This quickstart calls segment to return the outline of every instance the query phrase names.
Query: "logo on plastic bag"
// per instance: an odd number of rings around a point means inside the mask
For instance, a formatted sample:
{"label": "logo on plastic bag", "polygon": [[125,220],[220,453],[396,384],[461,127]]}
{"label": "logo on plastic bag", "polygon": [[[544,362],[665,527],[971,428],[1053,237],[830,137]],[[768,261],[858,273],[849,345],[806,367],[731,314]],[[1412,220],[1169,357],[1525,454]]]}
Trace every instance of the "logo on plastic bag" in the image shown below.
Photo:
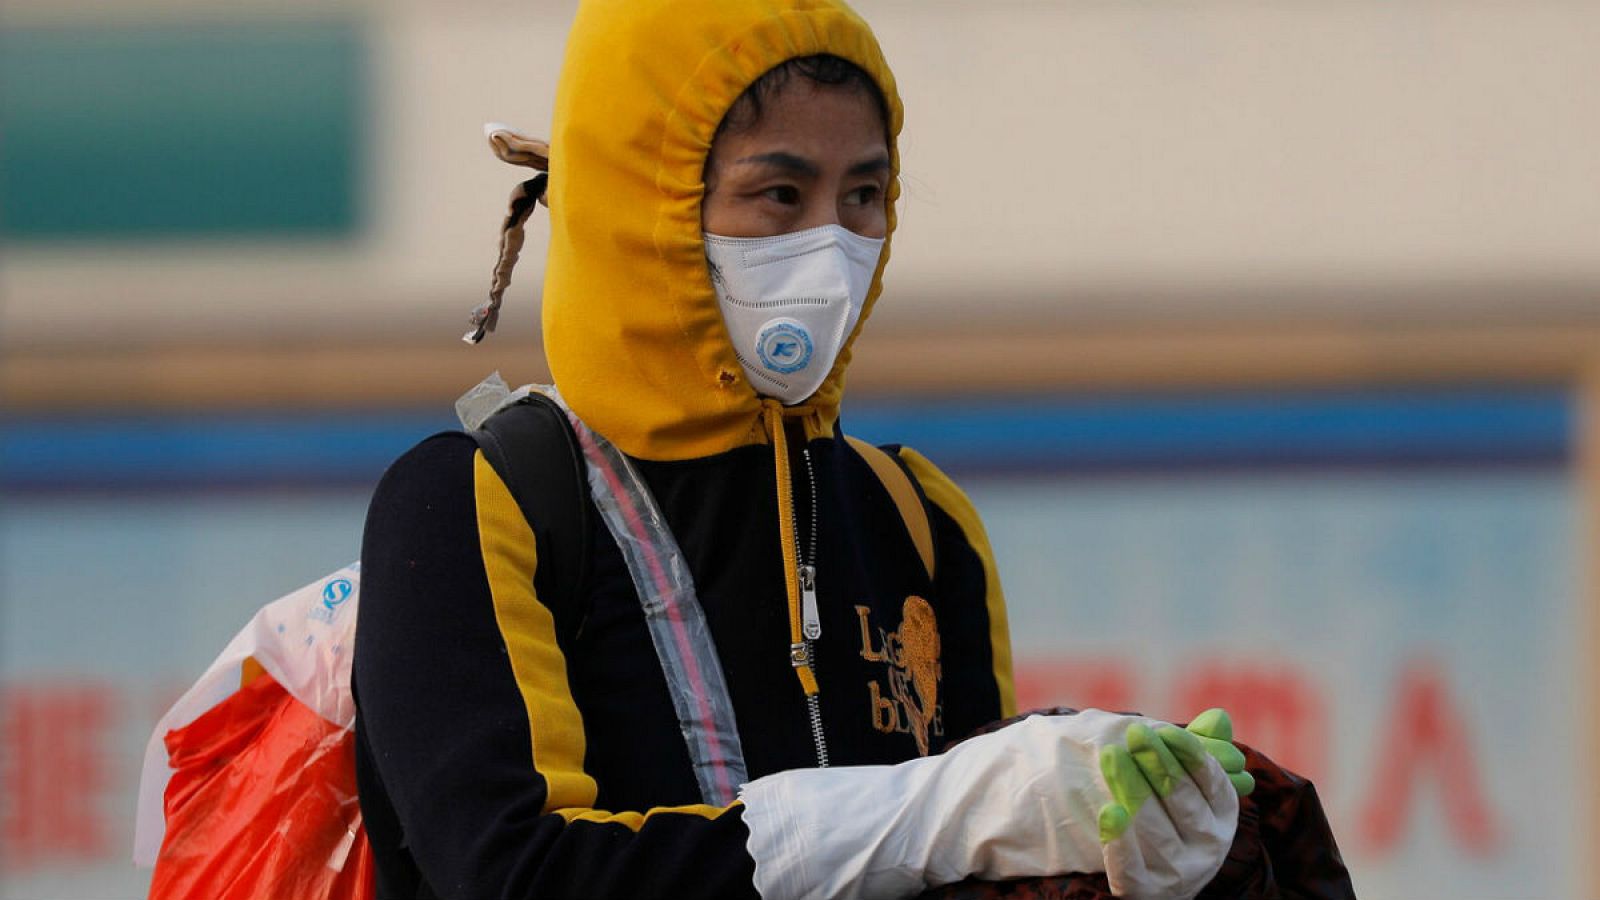
{"label": "logo on plastic bag", "polygon": [[352,582],[346,578],[337,578],[329,581],[322,588],[320,601],[312,606],[308,617],[329,624],[333,623],[336,617],[353,595],[355,590]]}

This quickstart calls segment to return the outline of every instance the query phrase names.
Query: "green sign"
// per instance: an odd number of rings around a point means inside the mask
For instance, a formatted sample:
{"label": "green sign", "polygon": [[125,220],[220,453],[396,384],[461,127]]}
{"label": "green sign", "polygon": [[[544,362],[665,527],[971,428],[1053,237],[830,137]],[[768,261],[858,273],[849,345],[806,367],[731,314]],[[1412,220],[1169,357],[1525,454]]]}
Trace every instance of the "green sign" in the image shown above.
{"label": "green sign", "polygon": [[346,21],[125,27],[43,27],[7,29],[0,42],[0,231],[11,240],[348,235],[362,219],[364,134],[368,126],[366,55],[361,29]]}

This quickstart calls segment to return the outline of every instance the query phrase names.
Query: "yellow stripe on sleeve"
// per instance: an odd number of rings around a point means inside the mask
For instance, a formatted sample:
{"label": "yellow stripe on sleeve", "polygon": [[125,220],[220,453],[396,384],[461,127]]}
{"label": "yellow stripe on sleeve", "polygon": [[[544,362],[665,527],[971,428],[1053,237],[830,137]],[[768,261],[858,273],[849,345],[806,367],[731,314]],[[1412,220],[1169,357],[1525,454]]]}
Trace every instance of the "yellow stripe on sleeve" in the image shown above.
{"label": "yellow stripe on sleeve", "polygon": [[1011,717],[1017,713],[1010,640],[1004,597],[993,555],[983,524],[969,498],[941,471],[922,455],[909,448],[902,448],[900,454],[930,502],[939,507],[959,525],[967,542],[979,556],[985,570],[985,590],[995,679],[1000,693],[1001,718]]}
{"label": "yellow stripe on sleeve", "polygon": [[568,687],[564,657],[557,643],[553,617],[549,609],[535,598],[533,580],[537,565],[535,538],[516,501],[480,450],[474,456],[475,494],[480,547],[490,587],[496,619],[507,647],[510,663],[527,712],[532,741],[531,753],[534,769],[548,784],[544,812],[565,808],[592,807],[598,791],[594,779],[582,770],[586,746],[582,718]]}
{"label": "yellow stripe on sleeve", "polygon": [[636,832],[651,818],[658,815],[692,815],[714,820],[740,804],[736,801],[728,807],[719,807],[701,804],[654,808],[645,812],[612,812],[590,809],[569,809],[555,810],[569,823],[578,821],[620,824]]}

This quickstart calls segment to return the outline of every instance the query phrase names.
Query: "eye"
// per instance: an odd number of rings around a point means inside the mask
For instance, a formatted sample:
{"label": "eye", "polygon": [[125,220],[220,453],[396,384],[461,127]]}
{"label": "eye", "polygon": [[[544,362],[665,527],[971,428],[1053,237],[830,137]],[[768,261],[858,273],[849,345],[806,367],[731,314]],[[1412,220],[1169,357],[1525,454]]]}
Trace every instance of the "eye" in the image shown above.
{"label": "eye", "polygon": [[764,189],[761,193],[764,197],[784,205],[795,205],[799,203],[800,197],[799,190],[791,185],[780,185]]}
{"label": "eye", "polygon": [[867,185],[851,191],[845,196],[845,204],[855,206],[867,206],[873,204],[879,197],[880,189],[875,185]]}

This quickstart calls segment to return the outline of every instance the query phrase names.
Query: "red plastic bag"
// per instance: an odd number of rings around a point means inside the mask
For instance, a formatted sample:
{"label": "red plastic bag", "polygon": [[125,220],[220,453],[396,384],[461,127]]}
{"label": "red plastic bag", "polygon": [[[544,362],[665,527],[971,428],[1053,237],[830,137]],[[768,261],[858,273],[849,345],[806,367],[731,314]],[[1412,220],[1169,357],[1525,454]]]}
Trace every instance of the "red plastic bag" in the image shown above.
{"label": "red plastic bag", "polygon": [[154,869],[150,900],[257,900],[261,898],[295,898],[301,900],[370,900],[374,895],[374,875],[369,845],[362,827],[355,780],[353,731],[330,722],[289,694],[271,675],[255,667],[249,683],[184,727],[166,733],[165,743],[172,772],[164,797],[165,832]]}

